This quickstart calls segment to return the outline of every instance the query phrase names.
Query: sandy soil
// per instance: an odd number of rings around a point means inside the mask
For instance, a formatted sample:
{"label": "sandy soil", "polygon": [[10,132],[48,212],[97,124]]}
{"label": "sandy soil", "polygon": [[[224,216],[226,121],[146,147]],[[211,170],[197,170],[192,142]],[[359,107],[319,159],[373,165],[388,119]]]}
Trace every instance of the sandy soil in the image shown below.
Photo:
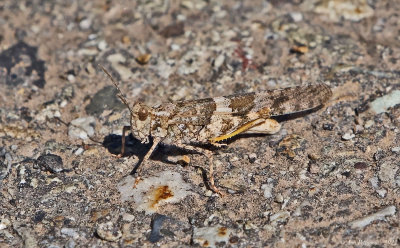
{"label": "sandy soil", "polygon": [[[343,247],[392,247],[400,245],[399,211],[400,160],[400,3],[396,1],[332,0],[258,1],[28,1],[2,0],[0,7],[0,247],[183,247],[192,246],[215,247]],[[142,168],[142,179],[135,188],[132,172],[150,147],[129,136],[126,155],[119,159],[122,126],[129,124],[129,112],[116,96],[117,92],[98,64],[108,69],[119,82],[121,89],[130,102],[139,101],[152,106],[165,102],[187,100],[319,83],[324,83],[331,87],[333,95],[324,106],[309,113],[279,117],[282,127],[275,135],[239,135],[228,141],[228,146],[213,150],[215,184],[226,195],[222,198],[210,190],[208,179],[209,162],[205,156],[168,144],[161,144]]]}

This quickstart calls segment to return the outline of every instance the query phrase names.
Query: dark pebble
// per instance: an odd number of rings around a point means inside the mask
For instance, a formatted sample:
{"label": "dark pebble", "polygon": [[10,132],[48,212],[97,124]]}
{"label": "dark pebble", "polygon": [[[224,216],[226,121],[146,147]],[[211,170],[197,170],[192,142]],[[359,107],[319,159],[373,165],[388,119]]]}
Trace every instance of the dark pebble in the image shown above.
{"label": "dark pebble", "polygon": [[325,123],[324,125],[323,123],[323,129],[328,131],[332,131],[334,127],[334,125],[329,123]]}
{"label": "dark pebble", "polygon": [[231,244],[234,244],[239,242],[239,238],[236,236],[234,236],[230,238],[229,241]]}
{"label": "dark pebble", "polygon": [[63,171],[64,170],[63,166],[63,162],[61,157],[53,154],[47,154],[45,155],[41,155],[37,160],[38,165],[44,170],[50,171],[50,172],[54,173],[58,173]]}
{"label": "dark pebble", "polygon": [[156,214],[153,219],[151,223],[151,231],[150,235],[148,239],[150,242],[155,243],[159,241],[163,236],[160,233],[163,223],[168,217],[164,215]]}
{"label": "dark pebble", "polygon": [[340,175],[342,175],[348,178],[351,174],[348,170],[347,172],[340,173],[342,174]]}
{"label": "dark pebble", "polygon": [[37,223],[41,222],[45,217],[46,216],[46,212],[45,212],[41,210],[39,210],[39,211],[35,213],[35,215],[33,219],[34,222]]}
{"label": "dark pebble", "polygon": [[106,86],[95,94],[91,100],[91,101],[85,108],[86,113],[89,115],[94,115],[99,116],[103,111],[107,109],[112,110],[121,110],[125,108],[125,106],[120,100],[117,96],[118,92],[116,88],[112,86]]}
{"label": "dark pebble", "polygon": [[359,170],[364,169],[365,169],[369,166],[364,162],[357,162],[354,164],[354,168],[357,169],[361,169]]}

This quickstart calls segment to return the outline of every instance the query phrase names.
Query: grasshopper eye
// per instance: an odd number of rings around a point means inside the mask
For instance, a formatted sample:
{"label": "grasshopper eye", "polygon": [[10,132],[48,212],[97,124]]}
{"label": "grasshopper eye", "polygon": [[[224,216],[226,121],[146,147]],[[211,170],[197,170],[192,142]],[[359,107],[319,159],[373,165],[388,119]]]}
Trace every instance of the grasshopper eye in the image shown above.
{"label": "grasshopper eye", "polygon": [[139,120],[142,121],[146,120],[148,116],[148,111],[146,109],[142,108],[143,109],[140,109],[137,113]]}

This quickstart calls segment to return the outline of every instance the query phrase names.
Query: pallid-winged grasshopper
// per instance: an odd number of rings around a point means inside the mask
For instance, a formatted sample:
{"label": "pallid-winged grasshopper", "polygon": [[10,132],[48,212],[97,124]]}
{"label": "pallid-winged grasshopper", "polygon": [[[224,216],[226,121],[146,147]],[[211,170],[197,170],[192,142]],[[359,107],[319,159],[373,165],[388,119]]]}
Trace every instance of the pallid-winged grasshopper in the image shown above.
{"label": "pallid-winged grasshopper", "polygon": [[[213,159],[212,152],[194,145],[209,144],[219,147],[226,144],[219,143],[241,133],[254,133],[273,134],[279,131],[281,125],[271,117],[296,113],[313,109],[322,105],[329,99],[332,94],[330,87],[324,84],[319,84],[264,91],[253,93],[246,93],[227,96],[165,103],[158,106],[149,107],[138,101],[130,105],[109,72],[105,68],[101,67],[111,80],[119,92],[118,96],[129,109],[131,115],[130,120],[130,126],[123,126],[121,152],[119,156],[123,155],[125,151],[125,132],[130,129],[134,137],[144,143],[148,143],[150,135],[153,139],[153,144],[143,159],[141,166],[142,168],[160,142],[172,144],[179,147],[205,154],[209,160],[209,178],[211,190],[221,194],[214,183],[213,172]],[[136,184],[140,179],[140,166],[137,171]]]}

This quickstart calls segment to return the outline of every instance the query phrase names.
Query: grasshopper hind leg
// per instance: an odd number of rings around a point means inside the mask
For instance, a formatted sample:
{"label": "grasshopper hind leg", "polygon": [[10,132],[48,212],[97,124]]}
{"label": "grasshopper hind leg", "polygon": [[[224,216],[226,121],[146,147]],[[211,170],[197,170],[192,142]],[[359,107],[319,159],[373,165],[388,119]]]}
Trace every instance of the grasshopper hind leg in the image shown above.
{"label": "grasshopper hind leg", "polygon": [[209,164],[209,175],[210,187],[214,192],[219,194],[221,197],[225,195],[215,186],[214,178],[213,174],[214,174],[213,156],[212,152],[207,150],[205,153],[205,154],[208,158]]}
{"label": "grasshopper hind leg", "polygon": [[203,149],[199,147],[194,146],[180,142],[176,144],[173,145],[188,150],[197,152],[197,153],[205,155],[208,159],[209,163],[209,174],[208,178],[209,182],[209,186],[212,191],[220,195],[221,197],[225,195],[216,187],[213,174],[214,174],[213,155],[212,151]]}
{"label": "grasshopper hind leg", "polygon": [[209,140],[210,143],[218,147],[219,146],[217,142],[223,141],[233,137],[241,133],[255,133],[272,134],[276,133],[280,130],[281,126],[276,120],[272,119],[266,119],[260,118],[248,122],[238,128],[232,132],[218,136],[219,137],[214,137],[210,139]]}
{"label": "grasshopper hind leg", "polygon": [[280,131],[281,127],[281,126],[276,120],[272,119],[265,119],[263,123],[254,126],[245,131],[245,133],[253,133],[270,134],[274,134]]}

